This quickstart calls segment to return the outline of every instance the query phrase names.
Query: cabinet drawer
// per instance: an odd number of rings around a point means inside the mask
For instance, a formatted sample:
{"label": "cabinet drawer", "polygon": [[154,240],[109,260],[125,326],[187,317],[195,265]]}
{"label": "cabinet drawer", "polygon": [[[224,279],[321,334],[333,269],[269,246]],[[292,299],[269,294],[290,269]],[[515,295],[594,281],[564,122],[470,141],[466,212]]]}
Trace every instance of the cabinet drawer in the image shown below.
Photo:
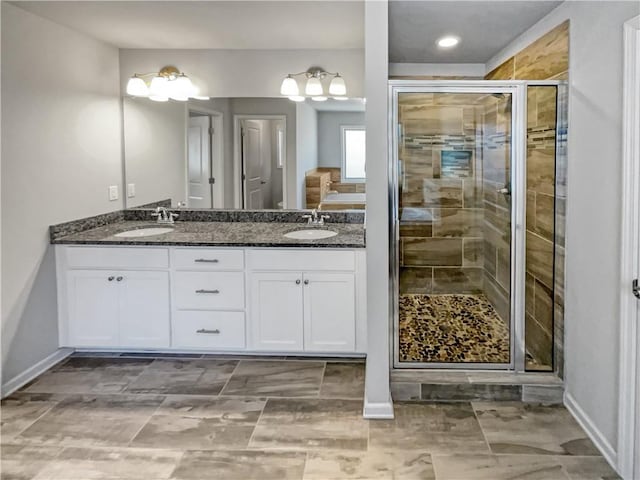
{"label": "cabinet drawer", "polygon": [[238,250],[213,249],[199,248],[187,249],[177,248],[172,250],[171,264],[173,269],[204,270],[244,270],[244,250]]}
{"label": "cabinet drawer", "polygon": [[245,345],[245,332],[244,313],[240,312],[180,311],[175,314],[172,323],[172,347],[177,348],[186,348],[205,349],[214,348],[243,349]]}
{"label": "cabinet drawer", "polygon": [[67,265],[71,268],[101,268],[118,269],[147,268],[168,268],[168,250],[163,248],[144,248],[140,247],[130,248],[96,247],[66,247],[65,250]]}
{"label": "cabinet drawer", "polygon": [[212,309],[225,310],[244,309],[244,300],[245,296],[243,272],[174,272],[172,279],[173,287],[175,294],[174,298],[178,309]]}
{"label": "cabinet drawer", "polygon": [[296,251],[288,250],[264,249],[248,250],[248,261],[250,270],[292,270],[299,271],[303,270],[312,271],[321,271],[325,270],[342,271],[353,271],[355,268],[355,252],[347,250],[343,251],[316,249],[301,249]]}

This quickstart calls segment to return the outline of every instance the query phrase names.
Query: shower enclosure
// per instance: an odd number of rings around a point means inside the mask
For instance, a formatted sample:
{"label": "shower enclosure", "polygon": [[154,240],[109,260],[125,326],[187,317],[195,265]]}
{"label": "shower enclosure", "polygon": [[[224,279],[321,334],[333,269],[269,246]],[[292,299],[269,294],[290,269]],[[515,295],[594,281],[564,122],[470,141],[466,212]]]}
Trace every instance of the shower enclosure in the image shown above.
{"label": "shower enclosure", "polygon": [[468,368],[553,371],[554,346],[556,221],[556,169],[562,120],[558,106],[560,82],[531,83],[508,81],[391,81],[390,104],[393,140],[391,144],[392,236],[393,285],[395,290],[394,367]]}

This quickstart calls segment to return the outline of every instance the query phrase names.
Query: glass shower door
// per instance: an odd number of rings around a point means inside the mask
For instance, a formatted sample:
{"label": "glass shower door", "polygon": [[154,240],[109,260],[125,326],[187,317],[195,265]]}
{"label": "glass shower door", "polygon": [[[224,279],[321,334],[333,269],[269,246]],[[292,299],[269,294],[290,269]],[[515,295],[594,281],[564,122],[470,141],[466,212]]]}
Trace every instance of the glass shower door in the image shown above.
{"label": "glass shower door", "polygon": [[512,184],[514,151],[512,147],[514,88],[426,88],[392,87],[394,106],[394,161],[396,249],[397,279],[396,343],[394,364],[398,367],[428,366],[454,368],[475,365],[485,368],[506,368],[513,366],[512,287],[514,281],[512,259]]}

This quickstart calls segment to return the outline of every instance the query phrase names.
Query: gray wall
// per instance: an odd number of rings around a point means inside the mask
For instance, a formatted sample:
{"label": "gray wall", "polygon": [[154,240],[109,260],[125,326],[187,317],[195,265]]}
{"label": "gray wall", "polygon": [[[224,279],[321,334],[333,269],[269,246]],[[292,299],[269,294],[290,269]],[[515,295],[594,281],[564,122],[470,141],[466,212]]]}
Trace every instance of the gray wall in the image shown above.
{"label": "gray wall", "polygon": [[306,206],[305,176],[308,171],[318,167],[318,128],[317,113],[315,109],[305,103],[296,103],[296,146],[297,152],[296,156],[297,162],[296,194],[297,198],[296,208],[314,208],[317,206]]}
{"label": "gray wall", "polygon": [[126,163],[125,168],[126,182],[136,184],[136,197],[126,199],[127,208],[151,203],[166,198],[171,198],[174,207],[177,203],[186,201],[186,170],[185,163],[186,141],[185,135],[186,107],[185,103],[169,102],[154,102],[147,99],[125,97],[123,101],[124,137]]}
{"label": "gray wall", "polygon": [[576,404],[601,436],[604,448],[617,452],[618,408],[619,319],[620,284],[619,259],[620,255],[622,150],[621,122],[622,116],[623,22],[640,14],[640,5],[636,2],[564,2],[487,64],[488,71],[550,29],[566,20],[570,20],[570,73],[568,151],[568,186],[566,240],[566,286],[565,307],[566,391],[568,400]]}
{"label": "gray wall", "polygon": [[[58,348],[55,265],[53,252],[48,240],[49,225],[122,208],[121,115],[119,92],[119,62],[117,49],[2,2],[2,164],[1,168],[2,186],[1,200],[2,208],[2,380],[3,384],[53,353]],[[111,202],[107,199],[109,185],[119,185],[120,200]]]}
{"label": "gray wall", "polygon": [[340,168],[342,163],[341,140],[341,126],[364,126],[365,122],[365,112],[334,112],[318,111],[318,166],[323,167],[335,167]]}

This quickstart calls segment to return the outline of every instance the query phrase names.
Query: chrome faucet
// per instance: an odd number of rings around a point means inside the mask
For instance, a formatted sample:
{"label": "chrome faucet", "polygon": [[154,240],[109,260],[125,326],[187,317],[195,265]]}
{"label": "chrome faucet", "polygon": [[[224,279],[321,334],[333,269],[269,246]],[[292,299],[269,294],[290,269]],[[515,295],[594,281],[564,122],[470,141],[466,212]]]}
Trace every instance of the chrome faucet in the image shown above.
{"label": "chrome faucet", "polygon": [[175,223],[175,219],[180,215],[170,212],[166,207],[157,207],[155,212],[151,214],[153,217],[157,217],[157,224],[171,224]]}
{"label": "chrome faucet", "polygon": [[301,217],[304,219],[308,219],[308,224],[313,225],[324,225],[325,221],[329,219],[331,217],[328,215],[319,215],[317,209],[313,209],[310,214],[306,214]]}

